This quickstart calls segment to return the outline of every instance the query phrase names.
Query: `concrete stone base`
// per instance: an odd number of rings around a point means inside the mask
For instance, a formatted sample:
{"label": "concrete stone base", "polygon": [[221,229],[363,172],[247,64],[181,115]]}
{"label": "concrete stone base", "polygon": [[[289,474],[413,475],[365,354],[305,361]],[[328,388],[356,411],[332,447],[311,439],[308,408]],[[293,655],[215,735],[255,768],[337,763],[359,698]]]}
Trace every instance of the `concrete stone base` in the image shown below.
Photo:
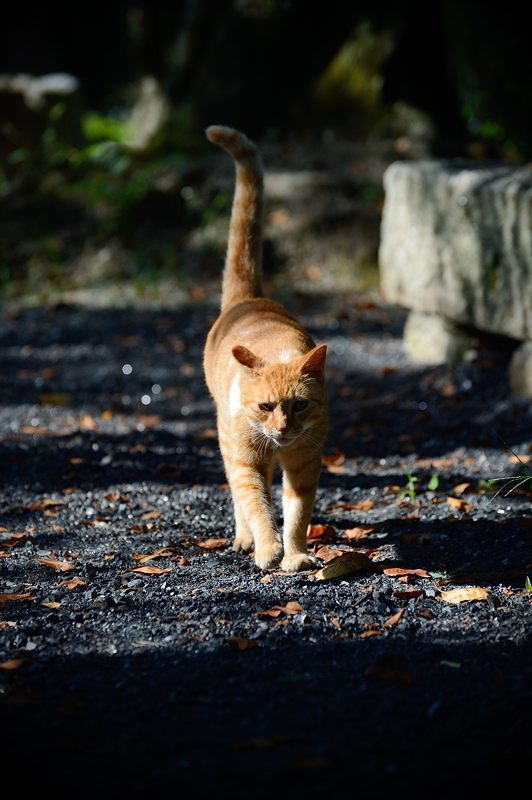
{"label": "concrete stone base", "polygon": [[411,361],[433,365],[445,363],[457,363],[472,357],[475,351],[475,339],[464,333],[456,324],[436,314],[427,314],[416,312],[411,312],[408,317],[404,332],[404,342],[407,353]]}
{"label": "concrete stone base", "polygon": [[510,364],[510,383],[513,393],[518,396],[532,399],[532,341],[528,341],[519,346],[514,352]]}

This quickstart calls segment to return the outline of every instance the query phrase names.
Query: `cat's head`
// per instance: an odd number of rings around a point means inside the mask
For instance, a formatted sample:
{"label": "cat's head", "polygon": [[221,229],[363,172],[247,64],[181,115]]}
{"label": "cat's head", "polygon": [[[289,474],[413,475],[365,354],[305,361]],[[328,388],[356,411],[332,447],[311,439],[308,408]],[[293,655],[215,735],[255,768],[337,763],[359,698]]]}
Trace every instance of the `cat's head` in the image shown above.
{"label": "cat's head", "polygon": [[266,438],[273,444],[282,447],[290,445],[301,437],[309,443],[313,442],[313,428],[325,425],[326,409],[326,394],[324,382],[324,370],[327,345],[319,345],[303,355],[297,354],[275,363],[266,362],[243,346],[235,346],[231,352],[239,364],[239,381],[240,407],[253,429]]}

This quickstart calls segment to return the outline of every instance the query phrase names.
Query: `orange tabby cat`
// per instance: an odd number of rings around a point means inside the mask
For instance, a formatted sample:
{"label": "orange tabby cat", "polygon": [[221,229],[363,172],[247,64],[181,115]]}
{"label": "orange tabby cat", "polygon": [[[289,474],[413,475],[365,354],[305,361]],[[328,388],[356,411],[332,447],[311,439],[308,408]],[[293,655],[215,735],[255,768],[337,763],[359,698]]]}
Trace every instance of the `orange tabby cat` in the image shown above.
{"label": "orange tabby cat", "polygon": [[[222,147],[233,157],[236,167],[236,180],[222,290],[221,313],[209,332],[204,353],[204,367],[207,384],[216,404],[219,441],[233,500],[236,529],[234,549],[248,551],[253,548],[256,565],[265,571],[279,563],[287,572],[311,568],[317,563],[307,550],[306,532],[310,519],[321,467],[321,452],[327,429],[327,406],[324,376],[326,345],[316,346],[310,336],[280,304],[262,297],[261,276],[262,225],[262,165],[255,146],[243,133],[221,126],[210,126],[206,132],[207,138]],[[271,480],[276,465],[283,469],[283,509],[284,527],[282,537],[277,527],[271,504]]]}

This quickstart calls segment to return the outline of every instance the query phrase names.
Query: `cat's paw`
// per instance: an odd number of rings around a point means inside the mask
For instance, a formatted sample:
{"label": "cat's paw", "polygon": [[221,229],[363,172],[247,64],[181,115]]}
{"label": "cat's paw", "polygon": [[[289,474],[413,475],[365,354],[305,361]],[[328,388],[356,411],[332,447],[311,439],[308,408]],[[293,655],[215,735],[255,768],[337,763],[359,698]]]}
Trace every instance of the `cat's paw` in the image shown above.
{"label": "cat's paw", "polygon": [[277,566],[283,557],[283,548],[282,543],[277,542],[267,547],[265,547],[255,551],[255,562],[257,566],[260,569],[264,571]]}
{"label": "cat's paw", "polygon": [[253,548],[254,543],[253,538],[251,534],[236,534],[233,544],[233,549],[238,552],[250,552]]}
{"label": "cat's paw", "polygon": [[310,569],[313,569],[317,567],[317,563],[316,558],[308,553],[297,553],[292,555],[286,556],[282,559],[281,566],[282,570],[289,572],[293,572]]}

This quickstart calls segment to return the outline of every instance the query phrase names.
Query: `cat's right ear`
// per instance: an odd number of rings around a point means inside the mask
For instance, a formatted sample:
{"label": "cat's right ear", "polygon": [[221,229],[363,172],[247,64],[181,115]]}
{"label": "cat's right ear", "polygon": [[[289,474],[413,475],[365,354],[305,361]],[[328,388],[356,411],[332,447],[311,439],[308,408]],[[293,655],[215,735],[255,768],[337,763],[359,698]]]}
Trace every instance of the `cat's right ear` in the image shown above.
{"label": "cat's right ear", "polygon": [[241,365],[245,367],[249,370],[255,373],[259,373],[264,368],[265,364],[264,360],[250,351],[249,349],[243,346],[238,345],[232,348],[232,353],[234,357],[239,363]]}

